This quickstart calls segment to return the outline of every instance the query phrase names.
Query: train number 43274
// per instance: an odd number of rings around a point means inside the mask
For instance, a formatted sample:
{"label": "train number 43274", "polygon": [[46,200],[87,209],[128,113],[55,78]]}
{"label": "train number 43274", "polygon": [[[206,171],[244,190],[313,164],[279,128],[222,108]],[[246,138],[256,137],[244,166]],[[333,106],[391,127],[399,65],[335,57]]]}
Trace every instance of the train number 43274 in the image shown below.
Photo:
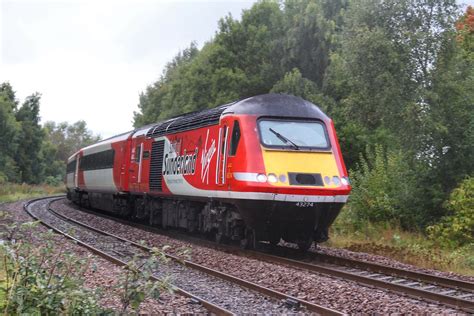
{"label": "train number 43274", "polygon": [[314,205],[314,203],[312,202],[297,202],[296,205],[298,207],[303,207],[301,208],[308,207],[313,207]]}

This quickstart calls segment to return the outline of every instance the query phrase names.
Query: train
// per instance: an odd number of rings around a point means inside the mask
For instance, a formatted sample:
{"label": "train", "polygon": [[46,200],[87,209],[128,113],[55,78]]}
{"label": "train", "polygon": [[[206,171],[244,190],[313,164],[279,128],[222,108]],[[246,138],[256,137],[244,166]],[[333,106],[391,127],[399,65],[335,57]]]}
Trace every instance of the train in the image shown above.
{"label": "train", "polygon": [[328,230],[349,198],[351,187],[333,122],[317,105],[293,95],[271,93],[247,98],[212,108],[185,114],[160,122],[142,127],[104,140],[79,150],[68,159],[66,177],[67,198],[78,205],[110,212],[125,218],[144,221],[151,225],[210,236],[218,242],[235,242],[246,248],[254,248],[260,241],[275,245],[282,240],[297,245],[299,249],[306,250],[315,243],[321,243],[329,238]]}

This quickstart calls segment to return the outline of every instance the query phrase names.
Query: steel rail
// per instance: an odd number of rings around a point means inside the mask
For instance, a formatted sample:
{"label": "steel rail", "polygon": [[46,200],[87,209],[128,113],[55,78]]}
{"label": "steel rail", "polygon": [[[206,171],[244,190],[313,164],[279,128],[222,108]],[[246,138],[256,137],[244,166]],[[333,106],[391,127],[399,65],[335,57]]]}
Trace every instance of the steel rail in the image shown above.
{"label": "steel rail", "polygon": [[344,266],[359,267],[367,270],[384,274],[394,275],[398,277],[405,277],[410,279],[422,281],[428,283],[432,283],[447,287],[459,289],[466,291],[474,292],[474,283],[460,280],[437,276],[422,272],[416,272],[369,262],[340,257],[332,255],[309,252],[309,255],[315,259],[321,261],[340,265]]}
{"label": "steel rail", "polygon": [[243,253],[253,258],[273,263],[282,264],[314,272],[321,273],[346,279],[358,282],[359,283],[389,290],[401,294],[406,294],[416,298],[422,298],[434,302],[461,309],[474,314],[474,302],[457,297],[443,294],[401,284],[391,282],[343,270],[333,267],[310,263],[301,261],[254,251],[246,251]]}
{"label": "steel rail", "polygon": [[[127,221],[92,211],[81,208],[81,210],[126,224],[162,234],[175,238],[191,240],[200,244],[205,244],[209,247],[214,247],[229,253],[246,256],[272,263],[289,265],[291,267],[296,267],[310,271],[351,280],[363,284],[389,290],[401,294],[442,304],[474,313],[474,302],[459,297],[447,295],[414,287],[382,280],[376,278],[353,273],[325,265],[310,263],[267,253],[248,250],[243,250],[235,246],[223,245],[174,232],[172,233],[163,231],[149,226]],[[440,287],[446,287],[470,293],[474,293],[474,283],[470,282],[446,278],[425,273],[415,272],[368,262],[312,252],[308,252],[307,255],[313,259],[351,268],[355,267],[363,269],[369,272],[375,272],[399,278],[406,278],[433,285]],[[279,247],[289,251],[291,248],[284,247]]]}
{"label": "steel rail", "polygon": [[[24,211],[28,213],[31,217],[38,221],[43,225],[73,241],[79,245],[87,249],[91,252],[119,266],[123,266],[127,265],[127,263],[96,248],[90,245],[47,223],[42,220],[31,212],[28,208],[34,203],[46,199],[50,198],[49,196],[45,198],[40,198],[31,200],[24,204]],[[173,286],[173,290],[183,296],[188,297],[197,301],[203,306],[210,312],[217,315],[236,315],[226,309],[216,305],[176,286]],[[155,281],[160,281],[160,279],[152,275],[151,278]],[[48,203],[48,207],[54,201],[62,198],[53,199]]]}
{"label": "steel rail", "polygon": [[[267,296],[282,300],[285,300],[296,303],[301,306],[305,307],[309,311],[324,315],[344,315],[341,312],[301,299],[262,286],[255,283],[238,278],[226,273],[224,273],[214,269],[206,267],[188,260],[184,260],[174,255],[163,253],[166,257],[174,261],[185,265],[194,269],[238,285],[245,288],[255,291]],[[48,207],[48,210],[62,219],[96,232],[103,235],[115,238],[125,243],[127,243],[146,251],[150,252],[153,250],[146,246],[110,233],[101,230],[90,226],[86,224],[68,217],[55,211]]]}

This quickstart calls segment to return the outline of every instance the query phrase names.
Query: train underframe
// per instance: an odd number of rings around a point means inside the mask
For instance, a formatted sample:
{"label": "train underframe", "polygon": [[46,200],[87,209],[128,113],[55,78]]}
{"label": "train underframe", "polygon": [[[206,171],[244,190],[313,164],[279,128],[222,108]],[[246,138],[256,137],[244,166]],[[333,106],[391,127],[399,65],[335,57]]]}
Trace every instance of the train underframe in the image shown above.
{"label": "train underframe", "polygon": [[344,203],[312,203],[298,204],[294,202],[286,202],[251,200],[190,200],[189,197],[175,198],[159,197],[148,195],[134,195],[127,193],[95,193],[75,190],[68,192],[68,199],[81,206],[98,209],[117,214],[121,217],[148,222],[152,226],[184,230],[190,233],[199,233],[211,236],[218,242],[239,242],[243,248],[255,248],[258,241],[267,241],[274,246],[282,239],[288,242],[296,243],[301,250],[307,250],[314,242],[319,243],[328,240],[328,229],[338,215]]}

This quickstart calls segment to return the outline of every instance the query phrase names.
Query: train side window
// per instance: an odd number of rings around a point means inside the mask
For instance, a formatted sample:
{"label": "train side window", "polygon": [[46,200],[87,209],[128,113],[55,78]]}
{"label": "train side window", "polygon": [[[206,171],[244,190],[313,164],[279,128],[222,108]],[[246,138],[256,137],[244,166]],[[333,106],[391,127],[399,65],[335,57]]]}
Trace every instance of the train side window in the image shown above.
{"label": "train side window", "polygon": [[135,160],[137,163],[140,162],[141,156],[141,146],[137,146],[136,148],[135,155]]}
{"label": "train side window", "polygon": [[82,157],[79,161],[79,168],[84,171],[91,170],[106,169],[113,168],[114,162],[114,157],[115,151],[112,149],[103,151],[88,155]]}
{"label": "train side window", "polygon": [[67,166],[67,173],[74,173],[76,169],[76,159],[74,159],[74,160],[68,163]]}
{"label": "train side window", "polygon": [[225,126],[223,128],[222,137],[223,135],[222,139],[221,150],[221,154],[224,158],[224,154],[226,150],[226,148],[227,142],[226,144],[228,132],[228,128],[229,127]]}
{"label": "train side window", "polygon": [[241,135],[239,122],[236,119],[234,122],[232,134],[231,139],[230,147],[229,152],[229,156],[235,156],[237,150]]}

